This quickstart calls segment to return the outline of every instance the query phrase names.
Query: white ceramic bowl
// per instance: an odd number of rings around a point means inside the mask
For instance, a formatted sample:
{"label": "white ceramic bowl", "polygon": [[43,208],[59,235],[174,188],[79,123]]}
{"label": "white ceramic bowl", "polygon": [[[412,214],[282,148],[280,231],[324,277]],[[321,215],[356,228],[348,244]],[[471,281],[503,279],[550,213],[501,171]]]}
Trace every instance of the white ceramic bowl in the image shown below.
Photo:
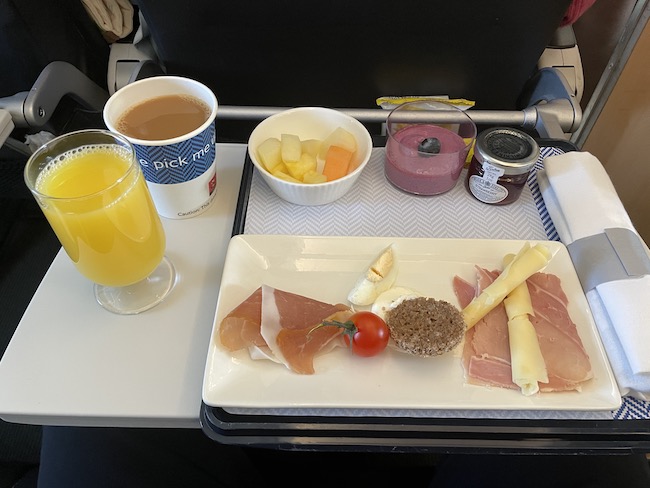
{"label": "white ceramic bowl", "polygon": [[[367,128],[356,119],[337,110],[319,107],[300,107],[283,111],[262,120],[251,133],[248,144],[250,158],[264,180],[279,197],[294,204],[311,206],[331,203],[346,194],[356,182],[369,160],[372,148],[372,140]],[[341,127],[353,134],[357,143],[357,150],[354,156],[353,163],[356,167],[351,173],[339,179],[324,183],[314,184],[293,183],[274,176],[265,169],[257,157],[257,147],[265,140],[271,137],[280,138],[282,133],[296,134],[301,140],[314,139],[323,140],[337,128]]]}

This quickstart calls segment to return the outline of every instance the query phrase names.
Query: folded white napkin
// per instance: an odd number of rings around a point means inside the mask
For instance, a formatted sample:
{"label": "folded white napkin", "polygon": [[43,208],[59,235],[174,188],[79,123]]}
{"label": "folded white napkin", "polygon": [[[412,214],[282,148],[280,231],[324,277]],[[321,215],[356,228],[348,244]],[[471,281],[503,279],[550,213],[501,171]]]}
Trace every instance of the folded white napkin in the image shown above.
{"label": "folded white napkin", "polygon": [[[562,242],[568,245],[579,239],[602,233],[607,228],[624,228],[637,233],[607,173],[598,159],[588,152],[569,152],[562,155],[547,157],[544,162],[544,170],[538,171],[537,180],[547,209]],[[650,274],[639,277],[602,283],[585,293],[622,394],[628,394],[644,400],[650,400]]]}

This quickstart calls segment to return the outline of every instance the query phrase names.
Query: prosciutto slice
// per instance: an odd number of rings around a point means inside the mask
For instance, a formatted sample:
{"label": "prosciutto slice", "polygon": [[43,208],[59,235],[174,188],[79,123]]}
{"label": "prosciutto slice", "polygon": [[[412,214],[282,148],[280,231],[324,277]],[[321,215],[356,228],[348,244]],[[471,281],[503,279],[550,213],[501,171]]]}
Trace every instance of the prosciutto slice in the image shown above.
{"label": "prosciutto slice", "polygon": [[262,288],[260,287],[234,309],[226,315],[220,324],[219,335],[221,344],[228,350],[233,352],[253,345],[260,346],[266,346],[266,343],[262,337],[260,331],[261,320]]}
{"label": "prosciutto slice", "polygon": [[567,310],[568,300],[561,286],[560,279],[554,275],[542,273],[538,273],[530,278],[527,282],[535,314],[531,319],[537,334],[543,356],[545,360],[549,379],[548,384],[540,384],[540,391],[579,390],[582,383],[592,378],[593,374],[589,357],[580,338],[575,324],[571,319]]}
{"label": "prosciutto slice", "polygon": [[353,313],[347,306],[340,304],[334,305],[268,286],[262,285],[223,318],[219,328],[219,338],[222,345],[228,350],[232,352],[247,348],[252,359],[266,359],[282,363],[293,371],[302,374],[314,374],[313,362],[315,357],[343,344],[342,329],[335,327],[322,327],[310,333],[313,328],[324,320],[337,320],[343,322]]}
{"label": "prosciutto slice", "polygon": [[[512,375],[507,323],[507,316],[504,305],[501,303],[482,318],[466,333],[462,357],[468,383],[483,386],[495,386],[514,389],[520,388],[512,380]],[[497,277],[499,272],[493,272],[477,267],[477,287],[457,277],[454,281],[454,289],[462,309]]]}
{"label": "prosciutto slice", "polygon": [[352,312],[347,306],[340,304],[333,305],[299,295],[262,285],[262,315],[261,334],[277,359],[294,372],[301,374],[311,374],[315,372],[313,362],[316,356],[330,350],[334,347],[345,345],[342,339],[343,329],[336,327],[322,327],[312,331],[316,326],[325,320],[333,320],[344,321],[351,316]]}
{"label": "prosciutto slice", "polygon": [[[530,277],[527,282],[535,315],[531,319],[540,343],[540,348],[545,361],[549,379],[549,383],[540,383],[540,392],[575,390],[580,390],[582,384],[593,377],[589,358],[567,309],[568,300],[561,286],[560,279],[554,275],[540,272]],[[463,354],[463,363],[468,383],[518,389],[517,385],[512,383],[507,323],[507,315],[502,303],[466,333]],[[465,306],[498,276],[499,271],[490,271],[477,267],[477,282],[476,286],[458,277],[454,278],[453,286],[461,307]]]}

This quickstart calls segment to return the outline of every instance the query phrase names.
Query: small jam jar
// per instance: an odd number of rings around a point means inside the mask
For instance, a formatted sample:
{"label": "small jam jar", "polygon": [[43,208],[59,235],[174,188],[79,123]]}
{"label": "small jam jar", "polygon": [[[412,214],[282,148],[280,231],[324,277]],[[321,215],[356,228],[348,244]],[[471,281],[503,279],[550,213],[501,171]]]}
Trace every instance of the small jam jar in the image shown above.
{"label": "small jam jar", "polygon": [[478,200],[487,204],[498,205],[510,204],[518,199],[531,171],[539,156],[539,147],[535,140],[527,134],[518,130],[509,128],[493,128],[482,132],[478,137],[475,145],[474,154],[467,173],[466,186],[469,192]]}

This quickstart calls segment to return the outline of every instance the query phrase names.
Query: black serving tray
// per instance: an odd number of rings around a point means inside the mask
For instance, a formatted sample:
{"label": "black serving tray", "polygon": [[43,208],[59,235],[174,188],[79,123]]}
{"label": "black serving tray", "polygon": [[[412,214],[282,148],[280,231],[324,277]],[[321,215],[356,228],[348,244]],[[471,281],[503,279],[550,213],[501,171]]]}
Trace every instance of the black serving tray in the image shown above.
{"label": "black serving tray", "polygon": [[[525,453],[538,452],[547,453],[620,454],[650,452],[650,420],[577,420],[466,418],[414,418],[410,417],[270,415],[232,413],[223,408],[210,406],[202,402],[200,417],[203,432],[210,438],[221,443],[291,450],[320,451],[408,452],[463,453]],[[245,160],[232,235],[244,233],[247,206],[254,167],[247,152]],[[577,149],[569,141],[537,140],[542,147],[554,146],[567,152]]]}

